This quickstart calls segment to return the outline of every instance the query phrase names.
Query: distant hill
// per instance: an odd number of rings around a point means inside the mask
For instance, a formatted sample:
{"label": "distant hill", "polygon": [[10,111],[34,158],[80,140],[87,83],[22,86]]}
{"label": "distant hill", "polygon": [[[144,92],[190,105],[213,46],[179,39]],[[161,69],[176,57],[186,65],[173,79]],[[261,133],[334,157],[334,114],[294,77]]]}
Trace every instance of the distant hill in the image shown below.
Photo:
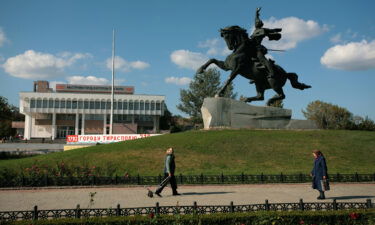
{"label": "distant hill", "polygon": [[161,173],[163,168],[165,150],[172,145],[175,149],[177,173],[188,174],[238,174],[243,172],[249,174],[276,174],[309,173],[313,165],[312,149],[320,149],[325,155],[330,173],[375,173],[375,132],[338,130],[291,131],[287,130],[217,130],[215,131],[193,131],[170,134],[112,144],[101,145],[58,153],[54,153],[35,157],[0,161],[0,171],[8,171],[18,172],[34,165],[55,168],[62,163],[69,168],[81,167],[90,168],[95,167],[100,174],[113,174],[122,175],[126,173],[145,175],[156,175]]}

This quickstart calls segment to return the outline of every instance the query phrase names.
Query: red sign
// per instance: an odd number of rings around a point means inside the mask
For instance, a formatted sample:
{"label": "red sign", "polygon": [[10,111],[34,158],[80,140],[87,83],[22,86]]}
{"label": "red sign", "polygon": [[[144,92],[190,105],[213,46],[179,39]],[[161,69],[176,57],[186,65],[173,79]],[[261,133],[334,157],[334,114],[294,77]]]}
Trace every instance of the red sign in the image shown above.
{"label": "red sign", "polygon": [[118,135],[68,135],[66,139],[67,140],[67,144],[81,144],[100,143],[108,143],[124,141],[132,140],[154,136],[161,135],[159,134],[120,134]]}

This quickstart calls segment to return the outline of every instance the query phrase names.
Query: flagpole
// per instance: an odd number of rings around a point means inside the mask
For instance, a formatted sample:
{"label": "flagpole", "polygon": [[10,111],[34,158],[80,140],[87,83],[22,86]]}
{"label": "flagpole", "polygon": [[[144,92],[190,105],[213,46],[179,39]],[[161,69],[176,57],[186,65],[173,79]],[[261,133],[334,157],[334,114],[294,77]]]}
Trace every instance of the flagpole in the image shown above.
{"label": "flagpole", "polygon": [[112,48],[112,80],[111,97],[111,106],[110,123],[110,127],[109,134],[113,135],[113,119],[114,101],[114,79],[115,67],[114,69],[115,61],[115,29],[113,29],[113,33]]}

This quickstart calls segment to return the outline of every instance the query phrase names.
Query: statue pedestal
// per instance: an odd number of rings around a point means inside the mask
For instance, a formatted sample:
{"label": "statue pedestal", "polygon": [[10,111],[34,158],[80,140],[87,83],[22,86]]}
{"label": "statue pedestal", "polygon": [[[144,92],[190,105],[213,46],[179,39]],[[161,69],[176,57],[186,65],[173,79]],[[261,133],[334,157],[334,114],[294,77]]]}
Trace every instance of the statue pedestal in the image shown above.
{"label": "statue pedestal", "polygon": [[289,109],[284,109],[275,107],[257,106],[250,105],[244,102],[226,98],[219,97],[217,98],[205,98],[201,110],[205,129],[220,128],[242,128],[265,129],[317,129],[316,125],[312,121],[302,120],[292,120],[291,117],[292,111]]}

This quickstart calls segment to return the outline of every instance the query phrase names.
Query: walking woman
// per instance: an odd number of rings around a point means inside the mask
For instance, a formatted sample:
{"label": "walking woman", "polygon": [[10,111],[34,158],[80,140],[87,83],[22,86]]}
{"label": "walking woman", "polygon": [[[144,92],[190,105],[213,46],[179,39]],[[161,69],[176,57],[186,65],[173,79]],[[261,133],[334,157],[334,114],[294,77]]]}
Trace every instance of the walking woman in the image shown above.
{"label": "walking woman", "polygon": [[326,166],[326,161],[324,157],[322,152],[318,150],[313,150],[314,162],[314,166],[311,172],[311,176],[313,177],[312,186],[313,189],[317,189],[318,190],[320,194],[317,198],[318,200],[325,199],[325,196],[324,191],[329,190],[327,164]]}

